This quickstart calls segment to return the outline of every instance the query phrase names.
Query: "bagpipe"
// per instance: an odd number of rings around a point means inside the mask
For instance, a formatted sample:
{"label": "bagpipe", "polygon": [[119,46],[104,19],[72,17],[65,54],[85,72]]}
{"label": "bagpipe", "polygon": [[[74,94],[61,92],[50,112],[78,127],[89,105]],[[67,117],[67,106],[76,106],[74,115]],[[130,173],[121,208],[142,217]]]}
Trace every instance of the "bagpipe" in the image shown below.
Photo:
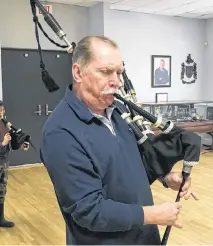
{"label": "bagpipe", "polygon": [[[177,162],[183,160],[183,167],[182,172],[183,180],[180,186],[176,200],[176,201],[180,201],[180,193],[182,188],[190,174],[193,166],[199,163],[200,156],[201,138],[196,134],[192,132],[189,132],[177,126],[171,121],[164,122],[163,118],[158,118],[143,109],[141,105],[137,100],[135,90],[124,69],[122,76],[122,85],[118,91],[114,95],[115,98],[114,103],[116,110],[129,126],[134,134],[138,145],[139,151],[145,167],[150,184],[169,173]],[[39,0],[30,0],[31,7],[33,16],[33,20],[35,24],[35,32],[38,45],[38,49],[40,57],[40,67],[42,71],[42,79],[49,92],[53,92],[59,89],[59,86],[55,84],[55,83],[46,70],[42,59],[41,48],[39,40],[38,27],[51,42],[61,48],[67,48],[67,52],[71,55],[75,47],[75,42],[70,43],[67,39],[65,33],[58,23],[50,13],[48,13]],[[65,42],[65,46],[58,44],[47,36],[38,20],[36,13],[36,7],[40,10],[46,22],[59,38]],[[166,245],[171,228],[171,226],[167,226],[161,245]],[[161,133],[157,135],[154,134],[150,126],[153,125],[161,131]]]}
{"label": "bagpipe", "polygon": [[[127,123],[135,134],[141,155],[144,160],[146,169],[150,184],[151,184],[157,179],[169,173],[177,162],[183,160],[183,165],[188,171],[188,166],[192,167],[194,165],[199,163],[201,142],[201,137],[195,133],[186,131],[182,128],[178,127],[171,121],[164,122],[163,118],[158,118],[146,111],[141,107],[141,103],[137,101],[135,90],[124,69],[122,76],[122,86],[114,96],[119,100],[123,102],[126,107],[127,112],[114,101],[114,104],[122,117]],[[155,135],[150,126],[153,125],[161,131],[159,135]],[[151,124],[147,124],[148,120]]]}
{"label": "bagpipe", "polygon": [[21,148],[21,146],[24,150],[28,150],[30,145],[35,149],[35,148],[31,141],[31,136],[27,134],[20,129],[15,128],[13,125],[4,118],[1,118],[2,122],[8,127],[9,131],[9,133],[11,137],[10,145],[12,150],[17,150]]}
{"label": "bagpipe", "polygon": [[[115,105],[116,109],[129,126],[136,138],[138,146],[148,177],[150,184],[152,184],[155,180],[164,176],[170,172],[176,163],[183,160],[182,181],[175,201],[178,202],[180,199],[180,193],[186,181],[189,177],[193,166],[199,163],[200,157],[201,141],[201,137],[195,133],[187,131],[180,127],[178,127],[171,121],[165,121],[161,118],[158,118],[145,110],[141,107],[141,103],[137,101],[135,90],[124,69],[121,81],[122,85],[118,91],[114,95],[116,99],[113,104]],[[171,230],[171,226],[167,226],[167,227],[162,240],[161,245],[166,245]],[[160,130],[160,134],[155,135],[150,126],[153,125]],[[118,100],[124,103],[125,108],[119,105]],[[147,124],[148,120],[151,124]]]}

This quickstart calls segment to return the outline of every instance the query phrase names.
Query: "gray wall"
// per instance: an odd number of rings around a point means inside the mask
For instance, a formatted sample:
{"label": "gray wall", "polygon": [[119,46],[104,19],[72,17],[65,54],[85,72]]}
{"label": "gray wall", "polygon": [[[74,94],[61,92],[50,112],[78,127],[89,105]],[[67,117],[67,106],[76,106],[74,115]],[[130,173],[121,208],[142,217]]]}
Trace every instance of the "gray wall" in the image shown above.
{"label": "gray wall", "polygon": [[203,99],[212,100],[213,100],[213,19],[209,19],[211,20],[207,20],[206,25],[206,40],[208,44],[208,45],[205,50],[205,69],[204,67],[205,74],[205,78],[203,81],[203,91],[202,89],[203,95]]}

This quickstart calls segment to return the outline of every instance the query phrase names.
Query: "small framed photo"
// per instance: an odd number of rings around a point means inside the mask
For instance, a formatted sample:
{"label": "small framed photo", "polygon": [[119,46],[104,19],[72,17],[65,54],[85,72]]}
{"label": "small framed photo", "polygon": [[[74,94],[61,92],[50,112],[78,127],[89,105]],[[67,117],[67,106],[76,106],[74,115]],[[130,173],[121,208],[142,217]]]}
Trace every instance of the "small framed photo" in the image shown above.
{"label": "small framed photo", "polygon": [[151,86],[152,88],[167,87],[171,87],[171,56],[161,55],[152,55],[151,60]]}
{"label": "small framed photo", "polygon": [[168,101],[168,93],[156,93],[155,98],[155,102],[158,103],[167,103]]}

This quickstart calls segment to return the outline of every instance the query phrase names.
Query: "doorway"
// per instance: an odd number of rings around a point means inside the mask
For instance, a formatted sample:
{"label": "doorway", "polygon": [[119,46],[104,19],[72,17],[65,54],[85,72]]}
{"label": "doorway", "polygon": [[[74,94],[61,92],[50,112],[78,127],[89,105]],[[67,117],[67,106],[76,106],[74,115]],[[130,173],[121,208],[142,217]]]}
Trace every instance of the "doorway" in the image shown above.
{"label": "doorway", "polygon": [[68,84],[72,83],[71,63],[71,55],[63,51],[50,51],[46,50],[42,52],[44,62],[47,70],[56,83],[60,88],[58,91],[50,93],[46,88],[41,79],[41,73],[39,65],[39,55],[37,50],[26,49],[20,49],[2,48],[2,74],[3,100],[5,107],[7,120],[11,122],[16,128],[21,128],[26,133],[30,135],[33,143],[37,149],[37,153],[31,146],[28,151],[18,150],[12,152],[9,157],[10,165],[13,166],[38,163],[40,162],[39,151],[41,136],[41,131],[44,123],[52,111],[63,97]]}

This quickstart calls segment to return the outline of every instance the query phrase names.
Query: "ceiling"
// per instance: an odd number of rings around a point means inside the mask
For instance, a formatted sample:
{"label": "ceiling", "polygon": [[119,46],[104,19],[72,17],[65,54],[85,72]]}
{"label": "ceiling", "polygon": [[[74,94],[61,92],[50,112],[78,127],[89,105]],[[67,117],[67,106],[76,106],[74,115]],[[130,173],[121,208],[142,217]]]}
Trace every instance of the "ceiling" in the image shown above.
{"label": "ceiling", "polygon": [[149,14],[163,15],[172,16],[179,16],[189,18],[208,19],[213,18],[213,0],[47,0],[44,2],[53,2],[67,4],[82,6],[89,7],[96,4],[100,2],[106,2],[110,4],[110,8],[112,9],[124,11],[139,12]]}

